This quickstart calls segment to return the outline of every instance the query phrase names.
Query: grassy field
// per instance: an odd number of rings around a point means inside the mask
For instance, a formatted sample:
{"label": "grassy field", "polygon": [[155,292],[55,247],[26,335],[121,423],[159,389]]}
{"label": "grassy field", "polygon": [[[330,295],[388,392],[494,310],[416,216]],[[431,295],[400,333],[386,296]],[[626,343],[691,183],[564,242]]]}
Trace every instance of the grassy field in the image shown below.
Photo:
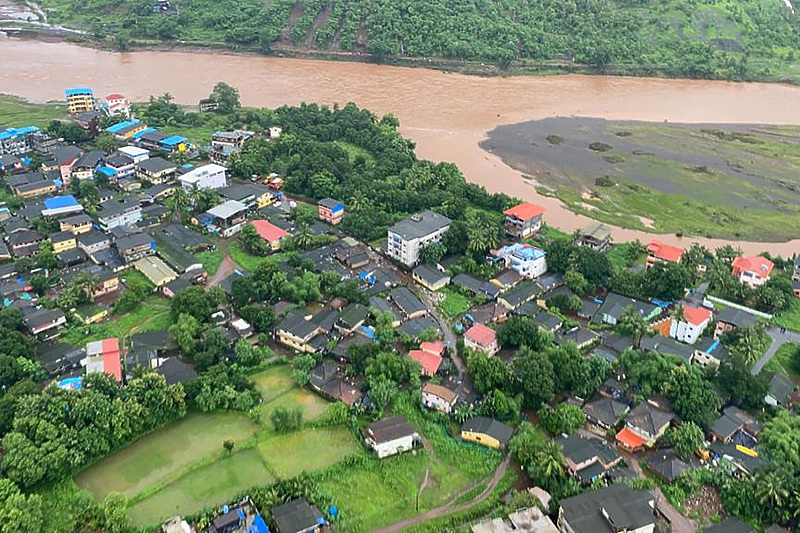
{"label": "grassy field", "polygon": [[264,459],[279,478],[291,478],[305,471],[309,472],[321,469],[336,463],[345,457],[359,452],[361,449],[351,433],[346,427],[337,426],[322,428],[309,428],[286,434],[274,435],[260,441],[258,445],[258,449]]}
{"label": "grassy field", "polygon": [[215,275],[219,268],[223,260],[223,252],[218,248],[214,250],[205,251],[194,254],[197,259],[201,261],[209,276]]}
{"label": "grassy field", "polygon": [[76,476],[76,481],[79,486],[88,490],[100,500],[112,491],[120,492],[131,498],[161,480],[177,473],[210,453],[222,451],[222,442],[227,439],[242,440],[250,437],[256,432],[257,426],[243,415],[225,414],[192,414],[142,438],[120,451],[93,465]]}
{"label": "grassy field", "polygon": [[292,381],[290,376],[291,370],[288,365],[273,367],[252,377],[262,395],[264,403],[260,406],[263,423],[268,423],[269,414],[277,407],[282,406],[288,407],[299,406],[303,407],[304,421],[316,421],[325,414],[328,404],[326,400],[304,388],[297,387]]}
{"label": "grassy field", "polygon": [[113,337],[123,338],[130,333],[166,329],[171,325],[169,314],[169,301],[164,297],[153,294],[145,298],[137,308],[128,313],[117,315],[111,315],[110,319],[97,324],[86,326],[77,325],[64,331],[60,338],[65,342],[77,345],[83,345],[87,342]]}
{"label": "grassy field", "polygon": [[242,249],[238,242],[232,242],[229,246],[228,250],[231,257],[239,266],[247,270],[251,271],[258,267],[264,261],[275,263],[281,261],[285,256],[285,254],[280,252],[263,257],[250,254]]}
{"label": "grassy field", "polygon": [[609,121],[579,117],[549,119],[497,127],[481,145],[553,192],[574,211],[622,227],[685,235],[754,240],[779,241],[800,237],[800,126],[696,125]]}
{"label": "grassy field", "polygon": [[155,497],[149,498],[133,505],[129,511],[133,525],[144,526],[158,523],[171,516],[190,514],[201,510],[208,505],[226,501],[234,497],[245,487],[269,483],[275,480],[257,451],[250,449],[224,457],[206,467],[193,471],[157,493]]}
{"label": "grassy field", "polygon": [[800,344],[790,342],[782,345],[778,350],[773,357],[765,367],[764,370],[771,373],[777,373],[791,379],[800,385],[800,368],[795,367],[792,363],[791,359],[793,354],[800,348]]}
{"label": "grassy field", "polygon": [[786,328],[795,331],[800,332],[800,299],[793,298],[790,306],[787,310],[783,311],[774,317],[773,321],[777,326]]}
{"label": "grassy field", "polygon": [[0,121],[4,127],[13,127],[36,126],[42,129],[49,125],[52,120],[63,119],[67,118],[67,112],[66,105],[61,103],[35,104],[13,96],[5,95],[0,95]]}
{"label": "grassy field", "polygon": [[447,289],[442,289],[441,292],[446,296],[437,306],[445,317],[451,319],[456,317],[466,312],[471,307],[472,303],[469,298],[451,290]]}

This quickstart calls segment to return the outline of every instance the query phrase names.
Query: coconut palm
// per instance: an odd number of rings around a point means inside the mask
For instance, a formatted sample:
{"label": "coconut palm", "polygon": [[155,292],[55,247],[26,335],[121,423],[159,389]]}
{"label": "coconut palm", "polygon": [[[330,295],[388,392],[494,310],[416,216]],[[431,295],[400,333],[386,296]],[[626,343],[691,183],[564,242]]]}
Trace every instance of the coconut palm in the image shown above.
{"label": "coconut palm", "polygon": [[555,441],[547,441],[543,448],[539,464],[541,471],[545,478],[551,479],[562,474],[563,474],[565,462],[561,448]]}
{"label": "coconut palm", "polygon": [[641,345],[641,342],[648,330],[647,322],[644,318],[633,306],[628,306],[623,312],[618,321],[617,325],[619,330],[622,334],[630,337],[637,348]]}
{"label": "coconut palm", "polygon": [[186,192],[183,188],[180,187],[175,189],[172,195],[167,199],[167,204],[171,211],[171,216],[182,221],[186,217],[189,207],[189,198]]}
{"label": "coconut palm", "polygon": [[352,196],[349,202],[348,210],[354,213],[359,213],[365,211],[369,208],[369,200],[363,194],[359,192]]}
{"label": "coconut palm", "polygon": [[314,235],[308,223],[303,222],[298,225],[298,230],[295,234],[293,238],[294,242],[298,248],[304,249],[312,244],[314,239]]}

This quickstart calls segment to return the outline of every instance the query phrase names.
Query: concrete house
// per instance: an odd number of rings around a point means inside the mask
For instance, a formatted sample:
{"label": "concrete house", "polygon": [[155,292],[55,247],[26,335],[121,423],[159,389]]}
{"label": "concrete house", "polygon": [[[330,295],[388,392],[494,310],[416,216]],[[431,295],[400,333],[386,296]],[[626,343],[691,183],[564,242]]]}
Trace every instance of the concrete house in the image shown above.
{"label": "concrete house", "polygon": [[390,292],[389,297],[392,302],[396,305],[405,319],[411,319],[421,317],[428,313],[428,308],[421,302],[417,296],[406,287],[398,287]]}
{"label": "concrete house", "polygon": [[239,152],[246,141],[255,135],[255,132],[244,130],[235,130],[233,131],[217,131],[212,134],[211,139],[211,150],[209,153],[209,159],[214,163],[220,165],[227,166],[229,160],[232,155]]}
{"label": "concrete house", "polygon": [[477,443],[495,449],[505,449],[507,446],[514,432],[513,428],[490,418],[479,416],[471,419],[464,423],[461,428],[461,438],[465,441]]}
{"label": "concrete house", "polygon": [[592,483],[597,479],[605,477],[608,471],[616,466],[622,461],[622,457],[604,440],[592,437],[585,437],[579,434],[557,437],[555,441],[562,447],[563,452],[569,473],[576,478],[583,484],[587,485]]}
{"label": "concrete house", "polygon": [[603,224],[598,222],[594,222],[580,231],[575,241],[576,245],[590,248],[597,251],[605,251],[609,249],[611,244],[611,233],[609,228]]}
{"label": "concrete house", "polygon": [[86,373],[93,373],[105,372],[113,376],[118,382],[122,382],[122,375],[119,340],[116,338],[110,338],[103,340],[90,342],[86,346]]}
{"label": "concrete house", "polygon": [[458,399],[458,393],[444,386],[431,383],[425,383],[422,388],[422,402],[424,407],[448,414],[452,413],[454,406]]}
{"label": "concrete house", "polygon": [[321,329],[318,324],[311,320],[307,320],[305,314],[305,310],[293,310],[276,326],[276,336],[278,341],[287,346],[297,351],[307,353],[315,353],[318,349],[310,343],[315,337],[321,333]]}
{"label": "concrete house", "polygon": [[57,254],[77,247],[77,243],[75,235],[67,231],[61,231],[51,235],[50,239],[53,249],[53,253]]}
{"label": "concrete house", "polygon": [[655,498],[649,490],[633,490],[624,483],[617,483],[612,485],[562,500],[559,510],[558,521],[559,530],[564,533],[654,533],[656,521],[654,516]]}
{"label": "concrete house", "polygon": [[431,243],[440,241],[442,236],[450,226],[451,220],[443,215],[430,211],[424,211],[396,223],[388,230],[387,241],[387,252],[390,257],[409,267],[415,266],[419,261],[419,253],[422,248]]}
{"label": "concrete house", "polygon": [[143,181],[147,181],[155,185],[165,183],[172,180],[178,167],[173,163],[160,157],[153,157],[142,161],[136,164],[136,177]]}
{"label": "concrete house", "polygon": [[633,307],[637,313],[641,315],[647,322],[661,315],[663,311],[662,308],[651,303],[613,293],[608,293],[606,299],[601,306],[592,321],[615,325],[628,307]]}
{"label": "concrete house", "polygon": [[[310,504],[303,498],[298,498],[271,509],[272,517],[275,523],[277,533],[321,533],[330,531],[322,514],[318,508]],[[256,531],[255,527],[251,531]]]}
{"label": "concrete house", "polygon": [[100,205],[100,210],[97,216],[99,225],[104,231],[108,231],[116,227],[129,226],[141,220],[142,214],[141,206],[136,202],[127,199],[123,201],[110,200]]}
{"label": "concrete house", "polygon": [[197,215],[194,220],[197,224],[206,229],[225,238],[231,237],[237,233],[243,228],[247,221],[247,206],[235,200],[228,200],[210,209],[204,213]]}
{"label": "concrete house", "polygon": [[539,248],[523,243],[516,243],[491,252],[490,262],[494,264],[499,264],[516,272],[523,277],[530,279],[537,278],[546,273],[547,269],[546,255],[544,251]]}
{"label": "concrete house", "polygon": [[427,265],[419,265],[412,271],[412,278],[418,283],[429,290],[434,291],[440,290],[449,284],[451,279],[449,275]]}
{"label": "concrete house", "polygon": [[749,327],[755,325],[758,321],[758,317],[747,312],[731,307],[728,307],[717,310],[716,315],[717,324],[714,334],[715,339],[720,338],[725,332],[740,328]]}
{"label": "concrete house", "polygon": [[318,201],[318,215],[319,219],[330,224],[335,225],[339,224],[342,220],[345,212],[345,207],[343,202],[329,198],[325,198]]}
{"label": "concrete house", "polygon": [[156,250],[155,243],[150,235],[145,233],[135,233],[116,240],[116,247],[120,255],[126,263],[131,263],[143,257],[154,254]]}
{"label": "concrete house", "polygon": [[504,211],[505,219],[505,230],[508,236],[518,239],[523,239],[532,235],[540,229],[542,224],[543,215],[545,211],[544,207],[527,202],[523,202]]}
{"label": "concrete house", "polygon": [[771,273],[774,267],[774,263],[768,259],[760,256],[752,256],[750,257],[738,257],[733,260],[732,267],[732,275],[737,278],[740,282],[748,285],[751,287],[756,287],[764,284],[770,279]]}
{"label": "concrete house", "polygon": [[719,340],[713,339],[702,339],[694,345],[694,353],[691,362],[705,368],[710,367],[719,367],[722,362],[728,358],[729,354],[729,350],[721,344]]}
{"label": "concrete house", "polygon": [[495,331],[488,327],[482,324],[475,324],[464,334],[464,344],[468,348],[482,352],[488,356],[491,356],[498,352],[500,348]]}
{"label": "concrete house", "polygon": [[251,223],[259,235],[263,239],[269,244],[270,248],[273,252],[280,250],[282,241],[291,235],[290,233],[266,220],[253,220]]}
{"label": "concrete house", "polygon": [[603,397],[586,404],[582,408],[588,422],[604,430],[608,430],[616,426],[622,418],[629,412],[630,408],[627,404],[621,402],[613,398]]}
{"label": "concrete house", "polygon": [[81,214],[59,220],[59,226],[61,231],[69,231],[75,235],[79,235],[91,231],[92,227],[93,221],[88,215]]}
{"label": "concrete house", "polygon": [[184,189],[190,189],[195,186],[201,189],[209,188],[212,189],[218,189],[227,185],[227,169],[220,165],[211,163],[209,164],[200,166],[189,171],[179,176],[178,179]]}
{"label": "concrete house", "polygon": [[413,449],[419,440],[419,435],[404,416],[394,416],[372,423],[364,428],[363,435],[366,445],[377,454],[378,458],[383,458]]}
{"label": "concrete house", "polygon": [[694,344],[698,339],[710,322],[712,317],[712,313],[709,309],[702,307],[685,306],[683,309],[683,319],[673,318],[670,325],[670,336],[679,341],[689,344]]}
{"label": "concrete house", "polygon": [[664,410],[650,400],[646,400],[640,404],[628,414],[625,420],[625,427],[616,436],[617,442],[625,449],[629,451],[636,451],[648,447],[652,447],[658,439],[662,437],[670,425],[674,417],[672,413]]}
{"label": "concrete house", "polygon": [[684,250],[682,248],[668,245],[656,240],[652,240],[647,247],[647,256],[646,263],[647,269],[657,263],[679,263]]}

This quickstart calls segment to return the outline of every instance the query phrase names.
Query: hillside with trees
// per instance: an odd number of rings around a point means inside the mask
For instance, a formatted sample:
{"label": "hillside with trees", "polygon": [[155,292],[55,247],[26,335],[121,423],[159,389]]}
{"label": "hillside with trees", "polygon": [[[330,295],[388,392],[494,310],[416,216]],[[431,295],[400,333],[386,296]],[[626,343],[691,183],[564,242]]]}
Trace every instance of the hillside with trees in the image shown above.
{"label": "hillside with trees", "polygon": [[128,48],[135,40],[180,41],[184,43],[212,43],[270,52],[292,50],[368,55],[372,58],[430,58],[484,62],[506,67],[584,67],[601,72],[697,78],[778,80],[792,77],[800,43],[800,21],[783,0],[504,0],[446,1],[386,0],[221,0],[176,0],[169,2],[146,0],[43,0],[50,21],[79,27],[120,48]]}

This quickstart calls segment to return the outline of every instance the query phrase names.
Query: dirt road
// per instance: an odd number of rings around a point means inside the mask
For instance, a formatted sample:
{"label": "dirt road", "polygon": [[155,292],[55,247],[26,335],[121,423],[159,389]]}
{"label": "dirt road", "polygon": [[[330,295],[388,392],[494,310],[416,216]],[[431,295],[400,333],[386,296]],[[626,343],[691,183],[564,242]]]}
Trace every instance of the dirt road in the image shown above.
{"label": "dirt road", "polygon": [[502,478],[507,470],[510,460],[510,456],[506,456],[494,473],[491,480],[485,489],[475,498],[468,502],[456,505],[454,503],[457,499],[474,488],[474,485],[466,489],[457,495],[445,504],[409,519],[401,521],[378,530],[374,533],[395,533],[414,526],[420,523],[465,510],[486,500]]}

